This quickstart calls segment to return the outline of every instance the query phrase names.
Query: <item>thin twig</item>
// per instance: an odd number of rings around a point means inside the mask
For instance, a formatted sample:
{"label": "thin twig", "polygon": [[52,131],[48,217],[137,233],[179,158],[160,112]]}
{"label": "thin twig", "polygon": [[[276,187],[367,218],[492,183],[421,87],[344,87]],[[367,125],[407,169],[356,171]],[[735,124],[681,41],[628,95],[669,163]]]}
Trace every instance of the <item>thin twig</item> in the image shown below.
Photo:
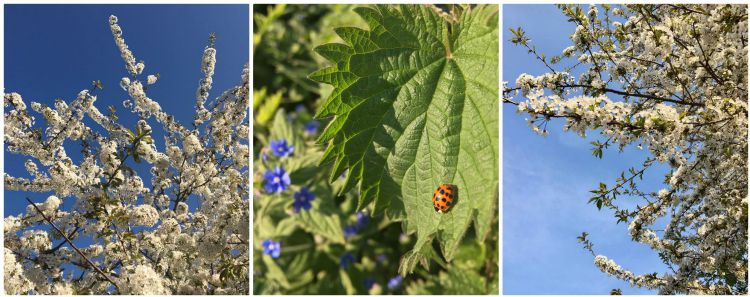
{"label": "thin twig", "polygon": [[38,208],[36,204],[31,201],[27,196],[26,200],[31,204],[47,223],[51,225],[53,229],[58,232],[75,251],[91,266],[94,270],[105,278],[109,282],[119,291],[117,284],[106,274],[101,270],[81,251],[77,247],[68,237],[65,233],[64,233]]}

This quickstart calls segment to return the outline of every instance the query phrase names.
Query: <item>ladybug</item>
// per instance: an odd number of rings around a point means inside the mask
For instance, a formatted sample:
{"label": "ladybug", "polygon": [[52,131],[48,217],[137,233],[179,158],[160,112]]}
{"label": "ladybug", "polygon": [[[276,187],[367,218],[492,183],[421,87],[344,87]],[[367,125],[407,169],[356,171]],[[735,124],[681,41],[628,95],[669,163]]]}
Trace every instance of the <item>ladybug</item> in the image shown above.
{"label": "ladybug", "polygon": [[457,186],[449,184],[441,184],[433,193],[432,201],[435,211],[439,213],[445,213],[452,207],[457,196]]}

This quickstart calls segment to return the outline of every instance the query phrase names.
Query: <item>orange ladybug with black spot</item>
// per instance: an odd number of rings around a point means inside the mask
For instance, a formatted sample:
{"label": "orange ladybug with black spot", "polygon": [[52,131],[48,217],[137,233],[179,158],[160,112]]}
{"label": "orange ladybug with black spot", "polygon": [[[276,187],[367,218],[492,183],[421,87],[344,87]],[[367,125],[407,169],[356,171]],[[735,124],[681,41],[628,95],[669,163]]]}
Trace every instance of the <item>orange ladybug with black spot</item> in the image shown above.
{"label": "orange ladybug with black spot", "polygon": [[454,204],[456,200],[457,196],[457,186],[449,184],[441,184],[433,193],[432,201],[435,211],[439,213],[445,213],[449,211]]}

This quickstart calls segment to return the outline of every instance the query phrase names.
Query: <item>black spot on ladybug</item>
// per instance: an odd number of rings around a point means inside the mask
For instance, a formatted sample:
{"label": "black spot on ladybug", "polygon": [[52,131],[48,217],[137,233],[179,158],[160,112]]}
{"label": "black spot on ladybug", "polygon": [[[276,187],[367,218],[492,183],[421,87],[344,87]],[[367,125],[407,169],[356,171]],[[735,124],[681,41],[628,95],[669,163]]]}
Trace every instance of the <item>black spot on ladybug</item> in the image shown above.
{"label": "black spot on ladybug", "polygon": [[446,202],[446,198],[444,196],[442,199],[443,202]]}
{"label": "black spot on ladybug", "polygon": [[443,189],[441,189],[440,192],[440,194],[445,194],[445,190]]}
{"label": "black spot on ladybug", "polygon": [[434,206],[435,211],[438,211],[439,210],[437,206]]}
{"label": "black spot on ladybug", "polygon": [[451,204],[451,202],[446,202],[446,205],[450,206]]}

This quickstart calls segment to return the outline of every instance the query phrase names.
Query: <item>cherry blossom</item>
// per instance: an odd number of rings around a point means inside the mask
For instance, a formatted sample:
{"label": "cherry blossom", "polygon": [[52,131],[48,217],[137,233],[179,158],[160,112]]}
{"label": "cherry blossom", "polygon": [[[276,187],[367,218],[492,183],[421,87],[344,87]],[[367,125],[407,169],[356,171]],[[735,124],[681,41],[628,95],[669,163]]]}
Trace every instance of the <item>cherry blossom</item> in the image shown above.
{"label": "cherry blossom", "polygon": [[[614,185],[600,184],[589,201],[599,208],[612,211],[619,222],[626,222],[632,240],[647,245],[662,259],[669,272],[638,275],[627,270],[603,255],[595,255],[595,265],[604,273],[629,282],[632,286],[654,289],[663,294],[747,294],[748,269],[747,254],[748,211],[747,206],[748,168],[747,5],[684,5],[660,4],[656,5],[593,6],[559,5],[562,11],[575,26],[570,45],[559,55],[548,57],[538,52],[522,29],[512,29],[512,42],[528,49],[531,54],[548,68],[549,72],[538,76],[523,74],[516,79],[515,86],[504,87],[504,102],[515,105],[519,113],[526,114],[528,123],[534,131],[542,135],[548,134],[547,123],[558,118],[565,121],[564,129],[585,137],[596,133],[603,139],[592,142],[594,156],[601,158],[604,150],[613,145],[621,149],[643,149],[650,155],[642,164],[622,173]],[[641,189],[637,182],[654,163],[669,167],[662,189],[652,193]],[[636,208],[627,207],[618,198],[641,201]],[[593,247],[584,234],[579,240],[594,254]]]}
{"label": "cherry blossom", "polygon": [[[5,145],[7,152],[26,159],[24,168],[29,177],[15,176],[18,172],[9,169],[4,176],[6,190],[51,193],[44,203],[30,203],[23,215],[6,217],[4,229],[5,243],[5,294],[248,294],[249,246],[249,157],[248,136],[249,71],[247,65],[238,76],[239,83],[212,99],[208,96],[218,56],[212,37],[204,52],[196,115],[200,122],[187,127],[162,110],[158,99],[150,98],[145,87],[156,88],[158,75],[145,75],[145,62],[139,62],[127,45],[117,17],[110,16],[110,28],[128,74],[118,82],[128,98],[122,104],[140,119],[135,126],[128,127],[120,123],[113,107],[107,114],[99,111],[96,88],[79,92],[72,101],[59,100],[52,106],[31,101],[29,107],[19,93],[5,93]],[[80,144],[83,158],[76,162],[68,156],[64,144]],[[151,170],[134,170],[133,165],[145,162]],[[154,131],[163,131],[164,136],[157,140]]]}

